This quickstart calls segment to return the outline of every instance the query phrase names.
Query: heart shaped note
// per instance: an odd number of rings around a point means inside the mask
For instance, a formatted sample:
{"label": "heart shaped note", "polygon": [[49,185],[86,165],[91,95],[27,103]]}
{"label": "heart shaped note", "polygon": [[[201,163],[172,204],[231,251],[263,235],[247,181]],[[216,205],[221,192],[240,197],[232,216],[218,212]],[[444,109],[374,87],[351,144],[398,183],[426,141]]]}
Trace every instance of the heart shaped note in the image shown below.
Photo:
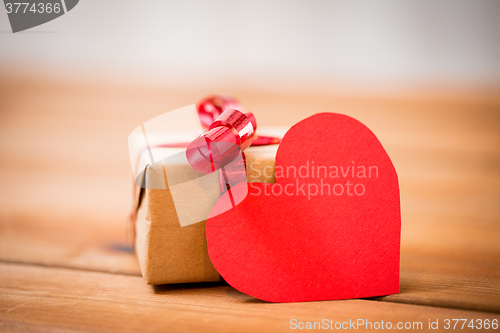
{"label": "heart shaped note", "polygon": [[377,138],[366,126],[351,117],[332,113],[322,113],[310,117],[293,126],[285,135],[277,151],[275,170],[276,184],[242,183],[231,190],[238,196],[238,187],[248,186],[248,195],[238,206],[224,212],[230,204],[228,193],[221,197],[214,207],[206,224],[208,250],[212,263],[224,279],[237,290],[260,299],[273,302],[315,301],[380,296],[399,292],[400,233],[401,225],[398,178],[392,162]]}

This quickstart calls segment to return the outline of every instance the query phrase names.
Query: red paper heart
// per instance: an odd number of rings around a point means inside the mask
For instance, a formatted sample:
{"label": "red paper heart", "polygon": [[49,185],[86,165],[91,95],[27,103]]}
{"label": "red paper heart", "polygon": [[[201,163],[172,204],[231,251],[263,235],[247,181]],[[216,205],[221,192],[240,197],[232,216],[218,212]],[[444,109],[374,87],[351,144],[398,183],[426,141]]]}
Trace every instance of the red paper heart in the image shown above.
{"label": "red paper heart", "polygon": [[[208,250],[211,261],[223,278],[237,290],[260,299],[273,302],[315,301],[380,296],[399,292],[400,235],[401,223],[398,178],[392,162],[377,138],[366,126],[351,117],[332,113],[322,113],[310,117],[293,126],[285,135],[278,149],[276,159],[276,184],[249,183],[247,197],[233,209],[223,212],[230,203],[227,192],[215,205],[206,224]],[[240,184],[232,189],[233,194],[238,196],[238,189],[247,184]]]}

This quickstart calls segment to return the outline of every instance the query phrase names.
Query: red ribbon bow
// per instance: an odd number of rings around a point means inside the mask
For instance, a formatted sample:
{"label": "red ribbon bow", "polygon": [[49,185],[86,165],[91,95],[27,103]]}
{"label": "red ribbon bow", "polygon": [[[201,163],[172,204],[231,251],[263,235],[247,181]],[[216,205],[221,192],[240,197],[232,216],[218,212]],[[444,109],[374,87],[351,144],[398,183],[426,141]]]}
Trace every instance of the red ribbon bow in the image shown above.
{"label": "red ribbon bow", "polygon": [[[246,179],[246,167],[244,150],[251,145],[264,145],[278,143],[280,139],[269,137],[255,137],[257,124],[253,113],[243,113],[243,106],[233,97],[217,95],[204,99],[198,106],[198,113],[202,126],[206,128],[203,133],[190,143],[186,151],[187,160],[192,167],[201,173],[207,174],[220,169],[221,194],[229,190],[231,180]],[[232,162],[241,152],[242,158]],[[240,173],[244,173],[243,178]]]}
{"label": "red ribbon bow", "polygon": [[227,165],[241,152],[244,158],[243,152],[249,145],[265,145],[279,142],[279,139],[268,137],[264,137],[256,138],[255,133],[257,126],[255,118],[252,113],[244,113],[242,105],[232,97],[224,96],[214,96],[206,99],[201,102],[198,107],[198,112],[201,123],[206,128],[204,132],[193,141],[187,148],[186,153],[188,161],[193,168],[202,173],[208,174]]}
{"label": "red ribbon bow", "polygon": [[[243,113],[244,111],[243,107],[237,100],[230,96],[216,95],[204,99],[199,104],[197,108],[200,121],[204,128],[210,128],[220,115],[228,109],[232,109],[237,110]],[[255,136],[251,144],[254,146],[277,144],[281,141],[278,138],[263,136]],[[257,124],[254,115],[251,113],[244,113],[252,123],[254,132],[257,130]]]}
{"label": "red ribbon bow", "polygon": [[[191,166],[201,173],[210,173],[220,169],[221,194],[229,190],[229,179],[236,173],[245,172],[246,180],[246,170],[244,150],[251,145],[255,146],[277,144],[281,142],[279,138],[255,135],[257,124],[253,113],[243,113],[243,107],[234,97],[219,95],[214,95],[203,100],[198,104],[197,109],[200,122],[205,129],[203,133],[190,143],[169,143],[153,146],[157,147],[186,147],[186,157]],[[136,196],[136,191],[138,186],[134,186],[134,209],[130,218],[133,237],[135,241],[135,226],[136,214],[142,200],[143,190]],[[241,152],[242,160],[237,163],[230,163]]]}

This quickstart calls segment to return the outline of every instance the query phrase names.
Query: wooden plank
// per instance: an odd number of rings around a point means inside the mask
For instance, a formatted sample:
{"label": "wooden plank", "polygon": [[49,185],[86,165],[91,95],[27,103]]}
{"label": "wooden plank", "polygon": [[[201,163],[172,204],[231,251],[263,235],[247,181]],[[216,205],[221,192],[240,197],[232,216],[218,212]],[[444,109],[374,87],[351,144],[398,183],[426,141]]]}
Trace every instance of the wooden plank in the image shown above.
{"label": "wooden plank", "polygon": [[427,328],[430,320],[439,322],[440,330],[444,330],[444,319],[491,320],[500,319],[499,315],[477,312],[362,300],[276,304],[259,301],[218,283],[210,284],[175,285],[154,287],[145,285],[139,277],[13,264],[0,264],[0,326],[3,330],[16,331],[34,330],[39,331],[96,330],[109,332],[148,331],[175,332],[213,331],[222,332],[274,332],[289,331],[292,319],[302,322],[321,322],[325,319],[341,323],[361,319],[372,323],[384,321],[395,325],[399,322],[422,322],[422,327]]}
{"label": "wooden plank", "polygon": [[[403,225],[403,233],[401,267],[401,293],[383,298],[383,300],[488,311],[500,312],[500,253],[498,242],[500,238],[498,224],[494,222],[482,221],[458,224],[456,219],[449,219],[418,216]],[[120,244],[113,241],[116,228],[96,227],[90,233],[84,231],[85,221],[81,221],[72,228],[67,227],[62,220],[59,225],[48,224],[43,228],[38,228],[32,233],[23,230],[30,226],[30,219],[25,223],[19,219],[15,225],[19,229],[10,240],[3,234],[0,248],[12,247],[20,252],[10,255],[11,261],[37,262],[45,265],[69,267],[100,271],[116,272],[139,275],[136,259],[131,253],[121,251]],[[84,232],[83,237],[79,232]]]}
{"label": "wooden plank", "polygon": [[402,228],[401,276],[400,280],[401,290],[399,294],[378,298],[379,300],[457,308],[485,311],[500,312],[500,245],[498,241],[500,237],[500,228],[498,222],[489,220],[416,214],[406,214]]}
{"label": "wooden plank", "polygon": [[[191,103],[208,91],[198,88],[187,91],[158,87],[114,86],[49,82],[0,80],[0,240],[0,260],[136,275],[140,274],[135,258],[127,249],[125,222],[130,202],[130,171],[126,141],[128,133],[138,124],[165,111]],[[400,177],[403,221],[402,248],[401,294],[387,297],[383,300],[500,312],[499,290],[500,220],[500,170],[500,102],[496,99],[391,99],[304,93],[271,93],[243,90],[233,91],[258,116],[259,126],[288,125],[316,112],[332,111],[350,114],[366,123],[381,139],[394,162]]]}
{"label": "wooden plank", "polygon": [[378,298],[377,300],[385,301],[463,309],[494,312],[500,313],[500,273],[498,269],[498,264],[489,264],[478,261],[455,260],[448,258],[443,259],[438,257],[413,255],[403,252],[401,262],[400,293]]}

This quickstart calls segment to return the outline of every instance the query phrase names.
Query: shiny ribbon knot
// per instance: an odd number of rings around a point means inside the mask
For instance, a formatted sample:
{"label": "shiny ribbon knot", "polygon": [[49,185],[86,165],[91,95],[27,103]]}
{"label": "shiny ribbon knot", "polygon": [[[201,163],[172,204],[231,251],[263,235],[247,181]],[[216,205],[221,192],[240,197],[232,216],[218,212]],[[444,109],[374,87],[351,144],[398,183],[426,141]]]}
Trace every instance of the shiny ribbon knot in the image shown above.
{"label": "shiny ribbon knot", "polygon": [[[220,169],[220,182],[222,194],[229,190],[231,179],[246,179],[246,167],[244,150],[256,141],[255,133],[257,126],[256,119],[252,113],[244,113],[242,105],[232,97],[217,95],[205,99],[198,105],[198,115],[203,126],[207,128],[204,132],[189,144],[186,153],[187,160],[194,169],[201,173],[207,174]],[[279,139],[267,137],[263,137],[255,143],[259,145],[278,143]],[[241,153],[242,159],[230,164]],[[238,176],[241,172],[245,173],[244,177]]]}

